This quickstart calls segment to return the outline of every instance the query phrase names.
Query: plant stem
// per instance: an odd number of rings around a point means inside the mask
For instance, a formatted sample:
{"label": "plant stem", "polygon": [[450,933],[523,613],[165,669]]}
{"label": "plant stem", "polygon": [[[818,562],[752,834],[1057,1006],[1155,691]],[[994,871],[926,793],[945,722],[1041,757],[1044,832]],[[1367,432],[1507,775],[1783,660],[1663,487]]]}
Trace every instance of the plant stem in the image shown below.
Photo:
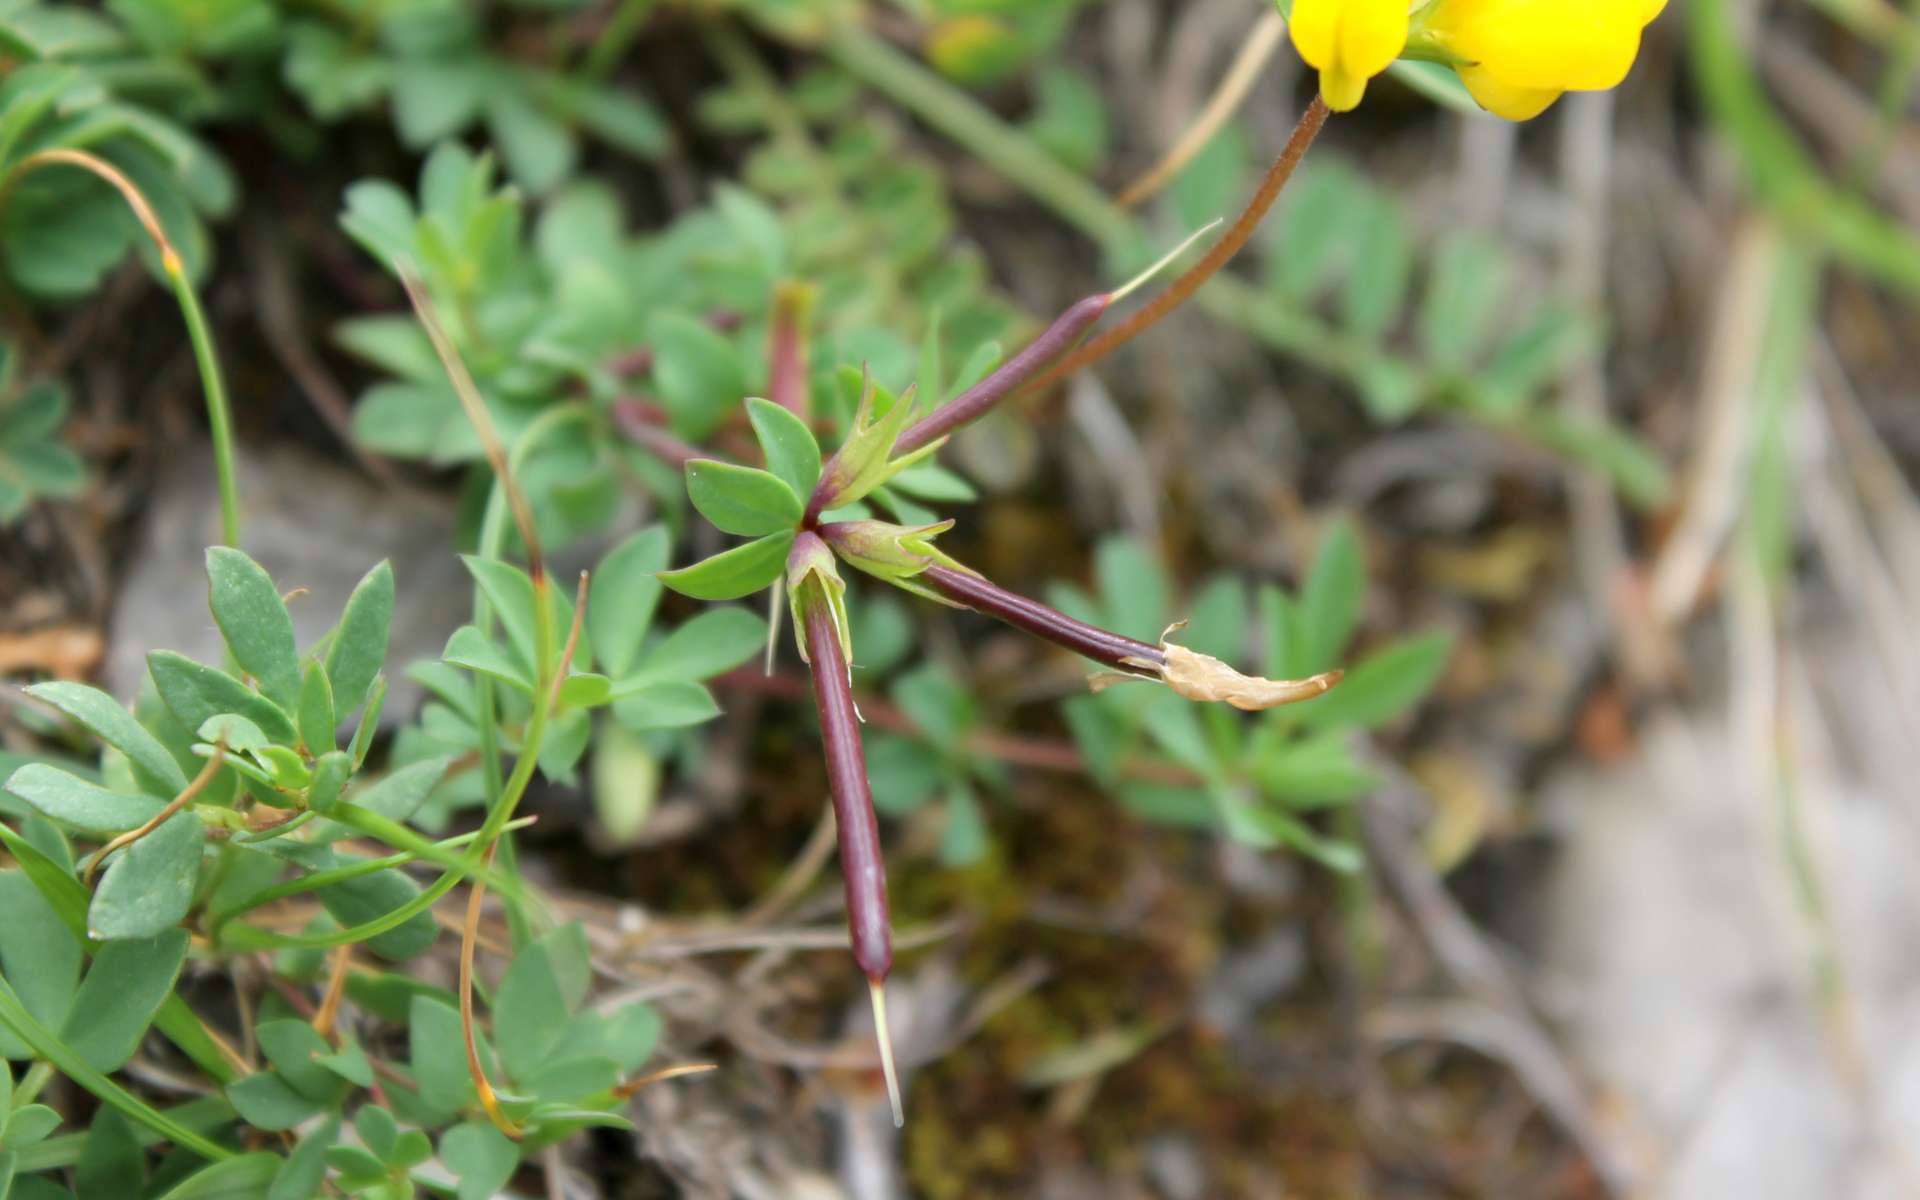
{"label": "plant stem", "polygon": [[[239,906],[216,913],[212,940],[218,943],[219,926],[228,920],[289,897],[319,890],[384,870],[407,865],[421,858],[410,850],[387,856],[311,873],[280,883],[249,896]],[[443,849],[468,844],[478,839],[481,831],[476,830],[435,843]],[[518,829],[532,824],[536,818],[528,817],[509,822],[507,828]]]}
{"label": "plant stem", "polygon": [[239,546],[240,520],[236,466],[231,414],[223,376],[213,338],[199,301],[179,259],[176,254],[165,258],[173,290],[183,314],[203,385],[215,460],[224,544],[235,548]]}
{"label": "plant stem", "polygon": [[[826,39],[823,48],[836,63],[996,169],[1109,252],[1135,258],[1147,242],[1143,231],[1130,215],[966,93],[944,81],[907,56],[848,22]],[[1310,314],[1276,300],[1263,289],[1223,273],[1216,275],[1193,299],[1216,317],[1245,329],[1272,348],[1322,370],[1351,379],[1380,364],[1381,352]]]}
{"label": "plant stem", "polygon": [[225,761],[225,740],[215,746],[214,750],[194,779],[157,814],[138,828],[118,835],[105,844],[92,858],[82,876],[82,883],[90,886],[93,876],[109,855],[146,837],[165,822],[175,816],[209,785]]}
{"label": "plant stem", "polygon": [[17,162],[0,181],[0,210],[4,207],[20,180],[37,168],[62,164],[85,170],[110,185],[121,195],[160,254],[161,265],[183,315],[202,382],[216,462],[224,544],[238,548],[240,523],[230,406],[212,334],[183,262],[151,206],[136,184],[115,166],[96,155],[68,148],[52,148],[31,154]]}
{"label": "plant stem", "polygon": [[[504,557],[506,530],[511,508],[507,491],[533,449],[551,434],[571,421],[588,422],[591,412],[583,403],[571,402],[546,409],[530,423],[505,457],[506,473],[496,474],[484,513],[476,551],[480,558],[498,560]],[[504,788],[503,770],[498,740],[496,694],[491,677],[476,672],[476,730],[479,736],[479,750],[488,805],[497,804]],[[476,581],[473,592],[473,625],[490,638],[495,614],[483,590]]]}
{"label": "plant stem", "polygon": [[1204,257],[1152,301],[1119,326],[1057,362],[1030,385],[1035,391],[1100,359],[1149,328],[1185,302],[1243,248],[1267,214],[1324,125],[1330,111],[1317,93],[1298,122],[1280,156],[1273,162],[1251,200],[1234,223]]}
{"label": "plant stem", "polygon": [[[447,868],[461,867],[464,857],[455,854],[443,843],[432,841],[405,825],[374,811],[351,804],[342,803],[325,815],[331,819],[385,843],[417,860],[422,860]],[[529,898],[520,880],[502,872],[493,871],[478,877],[476,882],[489,885],[521,903],[527,903]]]}

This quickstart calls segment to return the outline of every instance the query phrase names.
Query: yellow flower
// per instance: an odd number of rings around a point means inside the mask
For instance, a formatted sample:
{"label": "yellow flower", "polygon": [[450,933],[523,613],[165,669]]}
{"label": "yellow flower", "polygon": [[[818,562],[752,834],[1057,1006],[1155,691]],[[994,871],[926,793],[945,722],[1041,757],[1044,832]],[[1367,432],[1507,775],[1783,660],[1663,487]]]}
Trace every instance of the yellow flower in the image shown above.
{"label": "yellow flower", "polygon": [[1351,110],[1360,100],[1368,79],[1384,70],[1405,48],[1409,23],[1407,0],[1294,0],[1289,25],[1292,40],[1303,60],[1320,71],[1320,91],[1328,107],[1336,111]]}
{"label": "yellow flower", "polygon": [[1661,11],[1666,0],[1437,0],[1423,16],[1420,40],[1455,62],[1457,73],[1475,99],[1492,114],[1519,121],[1538,115],[1566,90],[1606,90],[1621,83],[1638,53],[1642,31]]}

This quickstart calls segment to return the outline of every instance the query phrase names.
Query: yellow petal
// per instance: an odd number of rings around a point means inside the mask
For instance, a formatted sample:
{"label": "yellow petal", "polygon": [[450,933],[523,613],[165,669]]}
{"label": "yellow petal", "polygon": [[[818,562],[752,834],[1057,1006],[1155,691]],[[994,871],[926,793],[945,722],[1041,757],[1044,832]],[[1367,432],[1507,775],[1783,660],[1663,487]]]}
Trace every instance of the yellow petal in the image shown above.
{"label": "yellow petal", "polygon": [[1459,67],[1456,72],[1469,92],[1480,106],[1496,116],[1515,121],[1527,120],[1538,115],[1551,105],[1562,93],[1561,89],[1553,88],[1542,89],[1515,87],[1501,81],[1483,68],[1473,67]]}
{"label": "yellow petal", "polygon": [[1404,49],[1408,30],[1407,0],[1295,0],[1289,27],[1290,35],[1303,60],[1321,71],[1321,91],[1330,109],[1348,110],[1358,103],[1368,79],[1384,70]]}
{"label": "yellow petal", "polygon": [[1355,108],[1362,97],[1367,82],[1366,77],[1350,73],[1335,67],[1321,69],[1319,77],[1321,95],[1328,108],[1336,112],[1345,112]]}
{"label": "yellow petal", "polygon": [[1427,23],[1430,34],[1463,60],[1479,68],[1508,88],[1538,90],[1594,90],[1610,88],[1622,82],[1638,52],[1643,26],[1662,9],[1665,0],[1442,0]]}

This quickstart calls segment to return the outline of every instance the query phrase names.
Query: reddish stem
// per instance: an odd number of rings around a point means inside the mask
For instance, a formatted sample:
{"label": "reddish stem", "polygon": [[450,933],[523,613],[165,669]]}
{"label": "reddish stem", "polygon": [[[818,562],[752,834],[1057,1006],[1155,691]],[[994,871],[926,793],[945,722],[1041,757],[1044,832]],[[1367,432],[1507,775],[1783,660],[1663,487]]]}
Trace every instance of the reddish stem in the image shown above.
{"label": "reddish stem", "polygon": [[810,420],[808,349],[806,334],[807,318],[812,305],[812,290],[802,285],[785,285],[776,294],[770,333],[768,399],[805,420]]}
{"label": "reddish stem", "polygon": [[1097,361],[1147,329],[1185,302],[1244,246],[1269,211],[1324,124],[1330,112],[1317,94],[1294,128],[1282,152],[1269,169],[1252,199],[1231,227],[1197,264],[1174,281],[1164,292],[1117,327],[1062,358],[1022,390],[1036,392]]}
{"label": "reddish stem", "polygon": [[625,398],[615,402],[612,409],[614,423],[624,437],[671,465],[682,468],[695,458],[712,457],[710,453],[692,445],[675,436],[653,417],[657,407],[637,398]]}

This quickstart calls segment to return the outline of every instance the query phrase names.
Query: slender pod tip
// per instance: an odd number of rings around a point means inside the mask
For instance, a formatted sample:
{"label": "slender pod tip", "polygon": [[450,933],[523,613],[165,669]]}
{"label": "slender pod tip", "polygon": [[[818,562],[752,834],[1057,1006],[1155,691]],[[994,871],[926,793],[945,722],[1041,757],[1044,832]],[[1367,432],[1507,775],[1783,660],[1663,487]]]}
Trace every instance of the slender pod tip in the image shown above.
{"label": "slender pod tip", "polygon": [[884,979],[869,976],[869,987],[881,1063],[891,1106],[893,1120],[896,1128],[904,1128],[904,1114],[903,1103],[886,1014]]}
{"label": "slender pod tip", "polygon": [[1148,282],[1199,240],[1224,222],[1224,218],[1217,218],[1196,230],[1165,254],[1126,283],[1107,295],[1110,303],[1117,303]]}

